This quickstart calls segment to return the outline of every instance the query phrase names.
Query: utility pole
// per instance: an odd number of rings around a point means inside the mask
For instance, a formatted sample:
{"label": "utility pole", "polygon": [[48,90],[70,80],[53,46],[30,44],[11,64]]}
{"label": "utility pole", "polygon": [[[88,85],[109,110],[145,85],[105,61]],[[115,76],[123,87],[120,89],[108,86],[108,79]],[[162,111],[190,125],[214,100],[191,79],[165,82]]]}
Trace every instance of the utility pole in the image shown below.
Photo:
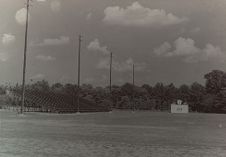
{"label": "utility pole", "polygon": [[81,47],[82,37],[83,36],[79,35],[79,40],[78,55],[78,80],[77,85],[78,85],[77,100],[77,111],[79,114],[80,108],[80,55]]}
{"label": "utility pole", "polygon": [[23,68],[23,73],[22,88],[22,98],[21,109],[21,113],[22,115],[24,110],[25,96],[25,88],[26,72],[26,65],[27,49],[27,44],[28,28],[28,18],[29,14],[30,0],[27,0],[26,7],[27,11],[26,14],[26,18],[25,33],[25,38],[24,49],[24,53]]}
{"label": "utility pole", "polygon": [[109,84],[109,88],[110,92],[111,95],[112,87],[112,52],[110,52],[110,75],[109,80],[110,78],[109,82],[110,80]]}
{"label": "utility pole", "polygon": [[[109,87],[110,95],[110,99],[112,99],[112,52],[110,52],[110,65],[109,69],[110,67],[109,80]],[[112,105],[110,105],[110,110],[112,110]],[[112,111],[108,112],[111,113],[111,112]]]}
{"label": "utility pole", "polygon": [[133,86],[132,90],[133,88],[132,93],[132,97],[133,107],[133,111],[135,111],[135,104],[134,97],[135,83],[135,66],[133,63],[132,68],[132,80]]}

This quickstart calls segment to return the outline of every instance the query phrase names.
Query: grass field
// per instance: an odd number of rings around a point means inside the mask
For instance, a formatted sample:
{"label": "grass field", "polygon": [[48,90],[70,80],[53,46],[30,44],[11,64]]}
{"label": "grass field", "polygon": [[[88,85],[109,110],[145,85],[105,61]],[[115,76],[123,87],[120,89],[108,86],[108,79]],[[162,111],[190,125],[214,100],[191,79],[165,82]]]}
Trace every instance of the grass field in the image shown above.
{"label": "grass field", "polygon": [[175,114],[152,112],[143,112],[141,111],[133,113],[129,111],[115,111],[112,113],[90,113],[65,115],[38,113],[27,113],[23,116],[10,111],[0,111],[0,156],[3,157],[226,157],[226,115],[210,114]]}

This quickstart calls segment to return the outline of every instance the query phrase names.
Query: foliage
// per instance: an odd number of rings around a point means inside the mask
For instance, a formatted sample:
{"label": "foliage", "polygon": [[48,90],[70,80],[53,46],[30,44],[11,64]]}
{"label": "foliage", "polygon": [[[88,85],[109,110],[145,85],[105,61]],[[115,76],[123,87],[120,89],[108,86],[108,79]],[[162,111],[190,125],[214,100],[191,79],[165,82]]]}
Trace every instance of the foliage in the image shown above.
{"label": "foliage", "polygon": [[[195,112],[207,112],[222,113],[226,113],[226,73],[222,71],[218,70],[214,70],[203,76],[206,80],[205,86],[196,82],[189,85],[184,84],[177,88],[174,84],[164,84],[160,82],[157,83],[153,86],[146,84],[139,86],[134,86],[130,83],[126,83],[121,86],[113,85],[110,93],[109,87],[94,87],[89,84],[84,84],[80,86],[79,90],[80,96],[94,103],[118,109],[130,109],[134,108],[140,110],[169,110],[170,104],[175,103],[179,98],[185,103],[189,104],[190,111]],[[26,86],[26,89],[36,90],[46,92],[54,92],[60,94],[71,96],[75,98],[78,96],[78,89],[77,85],[73,84],[65,84],[57,83],[50,85],[47,81],[43,80]],[[1,86],[0,94],[5,92],[5,88]],[[13,89],[21,89],[21,86],[17,85]]]}
{"label": "foliage", "polygon": [[206,89],[208,93],[214,94],[218,94],[222,89],[226,87],[226,73],[222,71],[218,70],[213,70],[213,71],[205,75],[204,76],[205,80],[206,78]]}

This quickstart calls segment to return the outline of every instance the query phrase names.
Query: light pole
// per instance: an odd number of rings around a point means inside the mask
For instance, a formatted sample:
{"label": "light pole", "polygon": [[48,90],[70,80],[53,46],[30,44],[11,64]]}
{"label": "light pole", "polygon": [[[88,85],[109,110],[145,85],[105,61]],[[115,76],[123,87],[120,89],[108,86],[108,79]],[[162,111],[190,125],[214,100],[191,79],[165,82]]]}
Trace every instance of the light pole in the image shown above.
{"label": "light pole", "polygon": [[79,40],[78,55],[78,76],[77,81],[78,79],[77,85],[78,85],[77,100],[77,111],[79,114],[80,110],[80,65],[81,67],[80,62],[80,55],[81,47],[82,37],[83,36],[79,35]]}
{"label": "light pole", "polygon": [[[110,69],[109,78],[109,86],[110,96],[111,101],[112,99],[112,52],[110,52],[110,64],[109,71]],[[110,104],[110,110],[112,110],[112,104]],[[108,112],[111,113],[111,112],[112,111]],[[112,101],[112,102],[113,102],[114,101]]]}
{"label": "light pole", "polygon": [[22,96],[21,109],[21,113],[22,115],[24,110],[25,96],[25,88],[26,72],[26,65],[27,49],[27,40],[28,36],[27,38],[28,34],[28,18],[29,14],[30,0],[27,0],[26,7],[27,11],[26,14],[26,18],[25,33],[25,39],[24,48],[24,52],[23,67],[23,72],[22,87]]}
{"label": "light pole", "polygon": [[133,113],[135,110],[135,104],[134,97],[135,83],[135,66],[133,63],[132,68],[132,85],[133,83],[132,91],[132,95],[133,109]]}
{"label": "light pole", "polygon": [[109,87],[110,93],[111,95],[112,87],[112,52],[110,52],[110,67],[109,80]]}

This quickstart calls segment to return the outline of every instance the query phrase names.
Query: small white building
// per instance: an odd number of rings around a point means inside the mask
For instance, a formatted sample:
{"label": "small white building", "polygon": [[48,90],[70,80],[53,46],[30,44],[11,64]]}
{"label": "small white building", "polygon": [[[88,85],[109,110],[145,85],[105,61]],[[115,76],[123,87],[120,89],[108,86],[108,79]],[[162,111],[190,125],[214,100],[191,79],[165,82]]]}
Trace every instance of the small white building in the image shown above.
{"label": "small white building", "polygon": [[177,104],[171,104],[171,113],[189,113],[189,105],[185,103],[183,105],[182,102],[183,101],[179,100],[178,99]]}

